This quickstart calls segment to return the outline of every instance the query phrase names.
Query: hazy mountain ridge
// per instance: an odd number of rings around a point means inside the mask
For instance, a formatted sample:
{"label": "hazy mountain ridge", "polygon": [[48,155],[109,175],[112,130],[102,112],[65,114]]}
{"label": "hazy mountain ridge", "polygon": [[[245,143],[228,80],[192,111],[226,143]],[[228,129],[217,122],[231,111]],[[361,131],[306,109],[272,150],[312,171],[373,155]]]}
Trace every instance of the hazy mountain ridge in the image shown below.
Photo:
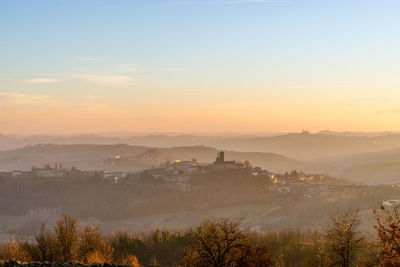
{"label": "hazy mountain ridge", "polygon": [[[339,176],[358,182],[381,183],[392,182],[397,173],[393,168],[393,164],[400,161],[400,134],[376,133],[357,133],[345,132],[341,133],[325,131],[315,134],[310,134],[306,132],[263,137],[250,135],[230,136],[169,135],[156,134],[150,135],[127,137],[92,135],[62,136],[28,136],[24,137],[0,135],[0,151],[15,146],[19,148],[12,151],[0,152],[0,168],[9,170],[20,169],[29,169],[33,166],[40,166],[44,164],[62,161],[65,165],[91,169],[134,170],[152,167],[167,161],[196,159],[202,162],[211,162],[215,159],[217,150],[224,150],[228,152],[226,155],[228,160],[249,161],[254,165],[276,172],[283,172],[293,170],[316,172]],[[367,163],[377,167],[376,171],[367,172],[363,171]],[[54,145],[31,145],[21,148],[24,143],[35,143],[50,143]],[[107,161],[107,158],[121,156],[118,160]],[[386,175],[385,162],[390,170]]]}
{"label": "hazy mountain ridge", "polygon": [[45,164],[49,163],[52,164],[62,162],[64,167],[70,167],[75,166],[81,168],[99,168],[108,157],[113,157],[119,155],[137,155],[147,150],[148,148],[138,146],[118,145],[65,145],[43,144],[29,146],[14,150],[0,152],[0,166],[8,170],[29,170],[32,166],[41,167]]}
{"label": "hazy mountain ridge", "polygon": [[371,132],[360,132],[342,131],[338,132],[340,131],[323,130],[323,131],[318,132],[318,134],[331,135],[346,136],[350,136],[369,137],[376,137],[383,136],[391,134],[398,134],[398,132],[381,131]]}
{"label": "hazy mountain ridge", "polygon": [[400,148],[393,149],[376,152],[341,156],[337,156],[322,162],[336,166],[340,170],[337,174],[344,178],[363,183],[373,184],[386,183],[400,183]]}
{"label": "hazy mountain ridge", "polygon": [[341,172],[339,176],[358,182],[368,184],[396,184],[400,183],[400,161],[395,162],[373,162],[359,165],[348,168]]}
{"label": "hazy mountain ridge", "polygon": [[275,153],[301,160],[310,160],[337,155],[360,153],[375,152],[393,148],[400,147],[400,135],[398,134],[375,136],[370,137],[364,136],[335,135],[319,134],[307,134],[295,133],[291,134],[272,136],[268,137],[252,136],[218,137],[184,136],[151,136],[135,137],[125,140],[130,144],[161,147],[184,146],[192,146],[201,145],[215,147],[219,149],[226,149],[245,152],[266,152]]}
{"label": "hazy mountain ridge", "polygon": [[43,143],[62,144],[104,144],[108,145],[117,144],[124,144],[140,146],[165,148],[183,146],[203,146],[214,147],[218,149],[223,149],[246,152],[262,152],[275,153],[301,160],[313,160],[337,155],[376,152],[390,149],[400,147],[400,134],[389,134],[375,135],[367,136],[367,134],[356,133],[352,134],[347,133],[327,134],[327,132],[323,132],[315,134],[303,133],[298,133],[270,136],[255,136],[251,135],[229,136],[211,136],[189,135],[150,135],[126,137],[116,137],[96,135],[56,136],[14,136],[0,135],[0,151],[15,149],[30,145]]}
{"label": "hazy mountain ridge", "polygon": [[[133,169],[156,166],[167,161],[196,159],[200,162],[210,163],[214,161],[218,150],[214,148],[202,146],[162,148],[155,148],[124,145],[57,145],[50,144],[46,145],[40,145],[30,146],[20,149],[4,152],[0,152],[0,167],[7,170],[22,169],[27,170],[34,166],[41,166],[48,163],[54,164],[62,161],[64,167],[69,167],[74,166],[82,168],[99,169],[105,169],[109,168],[125,170],[131,165]],[[284,172],[294,170],[312,171],[316,169],[314,165],[273,153],[226,151],[226,159],[241,161],[249,160],[253,165],[262,167],[272,171]]]}
{"label": "hazy mountain ridge", "polygon": [[63,136],[41,135],[22,136],[14,135],[4,135],[0,134],[0,151],[5,151],[15,149],[22,148],[26,146],[38,144],[100,144],[117,144],[126,143],[125,138],[115,137],[110,137],[98,135],[83,135]]}

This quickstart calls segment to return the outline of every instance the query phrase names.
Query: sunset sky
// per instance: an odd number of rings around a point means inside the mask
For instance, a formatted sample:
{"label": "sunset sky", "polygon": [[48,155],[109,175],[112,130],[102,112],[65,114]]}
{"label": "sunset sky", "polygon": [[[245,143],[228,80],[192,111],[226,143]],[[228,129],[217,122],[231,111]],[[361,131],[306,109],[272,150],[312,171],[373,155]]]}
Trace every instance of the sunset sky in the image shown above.
{"label": "sunset sky", "polygon": [[257,132],[297,131],[303,128],[313,131],[329,129],[334,130],[367,131],[400,130],[400,0],[155,0],[0,0],[0,133],[17,133],[21,134],[44,133],[140,132],[147,131],[170,132]]}

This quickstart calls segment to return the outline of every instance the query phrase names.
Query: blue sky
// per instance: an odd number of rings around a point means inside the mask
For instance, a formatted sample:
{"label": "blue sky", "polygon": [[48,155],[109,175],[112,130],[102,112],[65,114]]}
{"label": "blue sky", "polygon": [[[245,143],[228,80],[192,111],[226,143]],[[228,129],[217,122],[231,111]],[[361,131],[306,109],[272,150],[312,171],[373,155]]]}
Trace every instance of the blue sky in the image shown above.
{"label": "blue sky", "polygon": [[[104,131],[110,127],[119,131],[259,131],[293,130],[305,127],[314,130],[330,129],[345,130],[399,130],[395,124],[399,122],[399,94],[400,35],[399,0],[345,0],[327,1],[275,0],[271,1],[241,0],[30,0],[0,0],[0,103],[4,111],[0,114],[1,132],[45,132],[53,130],[47,124],[57,113],[62,131]],[[216,117],[209,120],[211,113]]]}

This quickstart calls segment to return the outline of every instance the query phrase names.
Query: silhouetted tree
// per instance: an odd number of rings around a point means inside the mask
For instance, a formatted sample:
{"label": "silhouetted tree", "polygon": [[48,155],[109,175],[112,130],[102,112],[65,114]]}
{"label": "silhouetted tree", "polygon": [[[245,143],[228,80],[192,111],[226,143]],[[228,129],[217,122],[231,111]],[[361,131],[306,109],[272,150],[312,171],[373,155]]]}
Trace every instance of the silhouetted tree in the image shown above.
{"label": "silhouetted tree", "polygon": [[358,229],[359,223],[358,210],[350,211],[343,213],[331,218],[331,224],[327,231],[327,236],[329,248],[331,249],[333,263],[343,267],[347,267],[350,266],[355,257],[357,252],[360,248],[361,243],[363,239]]}
{"label": "silhouetted tree", "polygon": [[30,252],[29,254],[28,244],[24,237],[17,236],[6,242],[0,246],[0,260],[12,260],[16,261],[27,262],[31,261]]}
{"label": "silhouetted tree", "polygon": [[75,260],[75,256],[78,239],[78,232],[76,219],[69,215],[65,214],[60,218],[58,219],[55,228],[55,232],[58,246],[60,250],[61,254],[60,261],[65,262],[72,262]]}
{"label": "silhouetted tree", "polygon": [[400,223],[399,206],[392,207],[391,210],[381,205],[380,211],[374,210],[374,213],[377,221],[377,225],[375,225],[381,245],[381,265],[389,267],[400,266]]}
{"label": "silhouetted tree", "polygon": [[77,245],[77,258],[83,263],[87,264],[91,264],[96,262],[103,263],[108,262],[108,263],[112,262],[113,248],[103,238],[101,233],[98,229],[98,226],[84,226],[81,231],[79,235],[79,241]]}
{"label": "silhouetted tree", "polygon": [[252,169],[252,165],[251,165],[250,161],[246,160],[244,163],[244,167],[247,169]]}
{"label": "silhouetted tree", "polygon": [[266,248],[250,242],[249,235],[239,229],[239,224],[237,221],[233,221],[226,219],[222,219],[215,222],[208,220],[205,221],[193,231],[193,245],[182,260],[183,266],[211,266],[215,267],[232,266],[268,266],[272,264],[270,257],[267,254]]}
{"label": "silhouetted tree", "polygon": [[43,262],[54,262],[58,257],[57,253],[58,253],[57,245],[57,241],[56,237],[50,230],[46,229],[46,228],[45,224],[43,224],[40,231],[38,235],[35,236],[36,245],[37,251],[37,255],[35,255],[35,257],[38,261]]}

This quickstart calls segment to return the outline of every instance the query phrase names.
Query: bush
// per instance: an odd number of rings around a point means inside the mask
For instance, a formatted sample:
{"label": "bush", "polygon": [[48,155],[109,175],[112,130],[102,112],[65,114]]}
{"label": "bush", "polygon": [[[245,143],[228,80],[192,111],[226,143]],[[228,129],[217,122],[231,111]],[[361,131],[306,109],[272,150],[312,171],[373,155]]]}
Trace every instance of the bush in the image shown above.
{"label": "bush", "polygon": [[65,214],[60,218],[58,219],[55,228],[55,232],[57,243],[57,245],[60,250],[60,257],[58,260],[62,262],[74,262],[78,239],[78,231],[77,226],[76,219],[69,215]]}
{"label": "bush", "polygon": [[31,260],[31,256],[29,252],[30,248],[29,244],[25,239],[18,237],[17,237],[4,243],[4,244],[0,246],[0,260],[2,261],[6,261],[10,260],[22,262],[30,262]]}
{"label": "bush", "polygon": [[56,261],[59,257],[59,253],[57,241],[56,237],[52,232],[48,230],[44,224],[43,224],[41,228],[41,230],[39,234],[35,236],[36,246],[36,251],[35,255],[32,255],[34,260],[36,260],[40,262],[52,262]]}
{"label": "bush", "polygon": [[[97,226],[85,226],[79,230],[77,226],[76,219],[67,215],[65,215],[58,220],[53,232],[49,230],[43,224],[40,231],[35,237],[35,242],[29,242],[25,239],[21,237],[15,238],[0,246],[0,260],[5,261],[11,260],[23,262],[69,262],[89,264],[96,263],[112,263],[114,250],[106,239],[104,239]],[[137,258],[132,255],[128,255],[127,257],[123,257],[121,261],[134,266],[139,266]]]}
{"label": "bush", "polygon": [[112,262],[113,251],[114,251],[110,244],[103,239],[102,235],[99,231],[97,226],[86,226],[82,228],[79,236],[79,240],[78,245],[76,250],[77,252],[76,256],[79,261],[85,264],[91,264],[97,262],[99,263]]}
{"label": "bush", "polygon": [[128,255],[124,258],[122,260],[118,261],[118,264],[129,265],[131,265],[133,267],[140,267],[139,261],[138,260],[135,256],[130,254],[131,255]]}
{"label": "bush", "polygon": [[208,220],[205,221],[193,231],[193,245],[182,260],[182,266],[213,266],[217,267],[228,266],[272,266],[272,261],[267,252],[267,248],[252,241],[249,234],[239,230],[239,222],[226,219],[222,219],[215,222]]}

